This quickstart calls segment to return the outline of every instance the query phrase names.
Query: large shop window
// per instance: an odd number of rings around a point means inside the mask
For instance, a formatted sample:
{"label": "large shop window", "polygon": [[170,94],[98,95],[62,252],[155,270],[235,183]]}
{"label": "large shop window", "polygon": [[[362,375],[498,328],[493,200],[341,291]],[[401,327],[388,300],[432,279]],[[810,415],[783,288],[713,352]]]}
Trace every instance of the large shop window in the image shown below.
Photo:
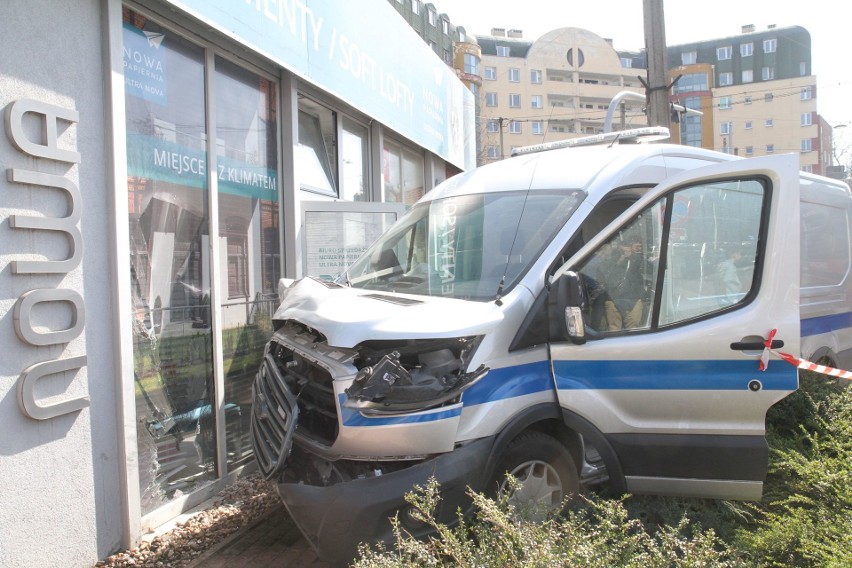
{"label": "large shop window", "polygon": [[[250,410],[250,380],[271,330],[270,319],[275,286],[280,272],[275,86],[263,78],[218,58],[213,69],[205,68],[205,49],[125,7],[123,24],[128,170],[130,261],[133,302],[134,372],[141,507],[143,515],[216,479],[220,459],[233,468],[251,458],[248,425]],[[210,182],[214,175],[218,186],[220,275],[211,275],[209,210]],[[207,151],[208,97],[215,97],[216,167],[212,169]],[[225,377],[213,376],[213,333],[222,336]],[[221,328],[212,328],[210,300],[214,286],[223,300]],[[224,387],[224,424],[217,425],[214,393]],[[211,93],[205,93],[205,77],[212,73],[215,82]],[[222,436],[227,455],[219,456],[217,449]]]}
{"label": "large shop window", "polygon": [[409,205],[414,203],[425,194],[424,173],[424,163],[423,156],[412,151],[390,140],[384,140],[382,165],[383,175],[384,201],[401,203]]}

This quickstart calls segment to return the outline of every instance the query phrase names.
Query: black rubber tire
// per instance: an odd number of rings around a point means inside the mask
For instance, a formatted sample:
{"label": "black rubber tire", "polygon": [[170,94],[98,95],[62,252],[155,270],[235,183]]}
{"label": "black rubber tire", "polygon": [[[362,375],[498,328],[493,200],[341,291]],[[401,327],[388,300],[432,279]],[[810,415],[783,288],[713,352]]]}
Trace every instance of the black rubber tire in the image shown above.
{"label": "black rubber tire", "polygon": [[578,496],[580,488],[578,470],[567,448],[553,437],[538,431],[529,431],[521,434],[507,445],[499,459],[488,485],[490,494],[495,497],[505,490],[509,473],[520,482],[522,491],[526,491],[526,495],[510,495],[509,500],[518,510],[520,505],[528,505],[534,502],[550,511],[558,510],[563,501],[571,496]]}

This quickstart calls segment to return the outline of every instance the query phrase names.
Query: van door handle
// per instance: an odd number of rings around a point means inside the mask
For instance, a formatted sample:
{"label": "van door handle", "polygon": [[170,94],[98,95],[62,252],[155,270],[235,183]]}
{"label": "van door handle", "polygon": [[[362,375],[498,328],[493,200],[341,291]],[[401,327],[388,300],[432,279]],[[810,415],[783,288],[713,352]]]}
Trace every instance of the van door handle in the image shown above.
{"label": "van door handle", "polygon": [[[741,341],[732,343],[730,345],[731,350],[744,351],[759,351],[764,349],[765,345],[763,342],[755,341]],[[783,340],[773,340],[770,345],[770,349],[781,349],[784,345]]]}

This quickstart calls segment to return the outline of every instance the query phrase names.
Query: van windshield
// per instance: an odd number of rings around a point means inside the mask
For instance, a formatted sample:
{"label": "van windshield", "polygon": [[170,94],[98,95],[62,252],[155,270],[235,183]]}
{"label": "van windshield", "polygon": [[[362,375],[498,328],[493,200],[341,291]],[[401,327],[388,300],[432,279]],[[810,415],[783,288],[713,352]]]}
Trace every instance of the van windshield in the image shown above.
{"label": "van windshield", "polygon": [[381,237],[339,278],[340,282],[359,288],[475,300],[491,300],[508,292],[525,273],[586,196],[580,190],[552,191],[537,190],[454,196],[422,203],[415,206]]}

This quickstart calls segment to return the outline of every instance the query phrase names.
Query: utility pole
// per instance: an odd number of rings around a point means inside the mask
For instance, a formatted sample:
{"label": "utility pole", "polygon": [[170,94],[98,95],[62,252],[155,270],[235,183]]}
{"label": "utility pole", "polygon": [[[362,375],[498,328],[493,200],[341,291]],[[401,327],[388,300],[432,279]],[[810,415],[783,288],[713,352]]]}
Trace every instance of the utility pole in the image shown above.
{"label": "utility pole", "polygon": [[670,128],[671,117],[670,112],[669,89],[667,81],[666,48],[663,0],[643,0],[644,27],[646,48],[648,63],[648,74],[646,88],[647,112],[649,126],[659,126]]}
{"label": "utility pole", "polygon": [[501,160],[505,158],[504,143],[504,121],[509,120],[503,117],[499,117],[499,127],[500,149],[500,158]]}

